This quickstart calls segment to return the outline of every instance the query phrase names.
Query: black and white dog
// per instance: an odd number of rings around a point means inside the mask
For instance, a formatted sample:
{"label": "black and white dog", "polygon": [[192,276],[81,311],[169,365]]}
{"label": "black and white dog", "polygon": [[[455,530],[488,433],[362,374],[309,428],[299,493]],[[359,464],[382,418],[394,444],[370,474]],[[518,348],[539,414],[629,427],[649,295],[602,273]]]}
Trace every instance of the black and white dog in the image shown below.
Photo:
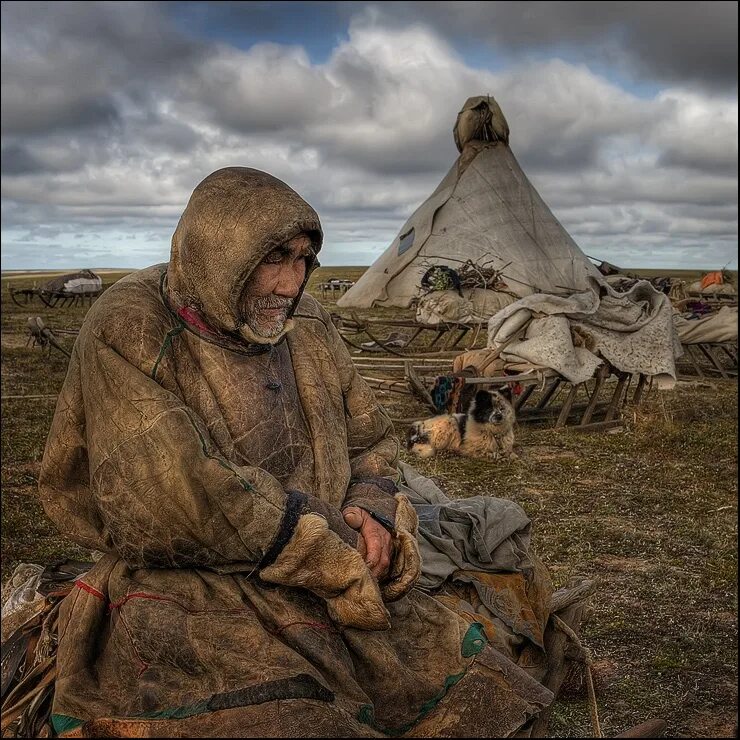
{"label": "black and white dog", "polygon": [[514,443],[515,412],[511,400],[511,389],[507,387],[497,391],[485,390],[477,391],[466,413],[440,415],[413,423],[408,432],[407,447],[413,454],[423,458],[433,457],[439,451],[448,450],[465,456],[495,459],[502,457],[509,459],[515,458]]}

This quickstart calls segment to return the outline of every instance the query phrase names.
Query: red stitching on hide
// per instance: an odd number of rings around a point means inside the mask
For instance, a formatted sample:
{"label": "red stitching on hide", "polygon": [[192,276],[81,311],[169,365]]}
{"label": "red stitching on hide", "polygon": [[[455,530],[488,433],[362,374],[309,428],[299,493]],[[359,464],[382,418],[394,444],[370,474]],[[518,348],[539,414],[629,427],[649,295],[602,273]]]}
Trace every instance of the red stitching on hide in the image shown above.
{"label": "red stitching on hide", "polygon": [[75,581],[75,586],[83,590],[99,599],[104,602],[108,601],[107,600],[103,593],[81,580]]}
{"label": "red stitching on hide", "polygon": [[177,603],[174,599],[154,594],[150,594],[142,592],[135,592],[127,595],[118,601],[110,604],[108,608],[109,612],[121,607],[130,600],[136,598],[140,598],[163,601],[169,601]]}
{"label": "red stitching on hide", "polygon": [[191,307],[183,306],[177,310],[177,315],[188,323],[200,330],[215,335],[216,333],[203,319],[197,311]]}

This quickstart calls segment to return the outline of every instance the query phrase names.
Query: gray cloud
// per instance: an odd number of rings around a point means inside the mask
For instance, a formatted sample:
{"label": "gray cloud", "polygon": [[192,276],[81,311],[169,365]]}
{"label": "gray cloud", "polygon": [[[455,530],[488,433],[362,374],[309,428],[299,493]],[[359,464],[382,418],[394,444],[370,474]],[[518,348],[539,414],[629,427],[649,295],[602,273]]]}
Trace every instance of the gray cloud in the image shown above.
{"label": "gray cloud", "polygon": [[11,145],[3,147],[0,157],[0,164],[3,173],[9,175],[30,174],[45,171],[45,167],[25,146],[15,145]]}
{"label": "gray cloud", "polygon": [[[367,264],[391,241],[408,215],[432,192],[457,156],[451,132],[457,112],[467,96],[489,92],[499,101],[511,126],[513,151],[542,196],[588,254],[601,249],[603,258],[649,254],[710,266],[709,257],[726,254],[737,234],[737,104],[731,97],[684,84],[641,98],[583,65],[556,59],[526,59],[495,72],[472,68],[444,36],[416,23],[390,26],[368,13],[355,14],[346,34],[322,63],[313,62],[301,47],[262,43],[247,50],[185,39],[155,4],[98,4],[3,4],[3,114],[12,125],[3,128],[3,259],[16,261],[39,259],[45,249],[77,259],[101,260],[96,265],[123,265],[121,253],[141,266],[166,258],[171,234],[194,186],[213,169],[236,164],[266,169],[292,185],[318,209],[327,231],[324,263]],[[109,105],[109,118],[89,116],[87,104]],[[584,27],[602,27],[589,8],[584,10]],[[533,41],[545,26],[539,15],[532,27]],[[38,100],[21,100],[23,90],[36,90]],[[444,10],[415,4],[431,17]],[[475,6],[483,29],[487,6]],[[534,4],[533,11],[548,16],[547,8]]]}
{"label": "gray cloud", "polygon": [[4,133],[42,134],[50,131],[91,127],[108,127],[119,119],[120,96],[126,93],[144,96],[153,81],[185,72],[198,58],[203,46],[181,36],[154,3],[69,2],[19,2],[2,4],[2,124]]}
{"label": "gray cloud", "polygon": [[42,139],[32,138],[24,141],[20,139],[16,141],[12,137],[8,137],[8,142],[2,149],[2,173],[10,176],[33,175],[43,176],[47,174],[64,173],[76,171],[83,167],[86,162],[94,161],[90,153],[90,147],[86,147],[85,155],[80,149],[78,141],[64,137],[63,142],[53,137]]}
{"label": "gray cloud", "polygon": [[[568,45],[577,45],[583,57],[606,66],[617,66],[638,80],[650,79],[673,83],[697,83],[715,88],[733,89],[737,87],[738,7],[737,2],[547,2],[501,3],[460,1],[453,3],[440,2],[384,3],[378,6],[379,15],[390,23],[426,22],[444,36],[463,42],[477,41],[489,45],[493,50],[518,56],[539,55],[548,48],[557,54],[568,53]],[[351,11],[351,4],[345,4],[345,12]]]}
{"label": "gray cloud", "polygon": [[567,2],[494,3],[486,1],[435,2],[429,1],[377,3],[335,2],[291,3],[291,12],[276,14],[274,4],[258,2],[211,2],[207,11],[201,3],[181,3],[189,10],[191,22],[216,22],[245,34],[275,37],[291,23],[302,22],[315,28],[319,23],[334,36],[364,8],[373,8],[373,17],[391,28],[423,23],[463,48],[478,44],[514,58],[541,57],[544,52],[567,55],[569,46],[577,48],[581,57],[605,66],[616,67],[640,81],[655,80],[672,83],[692,83],[727,89],[737,86],[737,43],[738,11],[736,2],[722,1],[691,3],[678,0],[671,2],[589,2],[576,0]]}

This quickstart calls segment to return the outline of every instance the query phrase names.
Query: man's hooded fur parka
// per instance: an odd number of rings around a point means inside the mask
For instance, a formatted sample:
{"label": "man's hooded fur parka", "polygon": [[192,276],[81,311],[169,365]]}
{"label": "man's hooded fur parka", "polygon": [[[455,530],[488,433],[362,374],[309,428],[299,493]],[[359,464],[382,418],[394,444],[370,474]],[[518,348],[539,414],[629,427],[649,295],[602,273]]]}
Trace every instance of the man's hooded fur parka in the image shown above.
{"label": "man's hooded fur parka", "polygon": [[239,317],[239,296],[252,270],[268,252],[303,231],[319,251],[323,233],[316,213],[292,189],[272,176],[246,168],[226,168],[207,177],[194,192],[173,237],[170,263],[135,272],[109,288],[90,310],[76,342],[44,454],[39,488],[45,511],[70,540],[104,554],[65,600],[61,609],[54,716],[56,732],[89,737],[104,732],[145,736],[365,736],[454,733],[504,736],[520,726],[549,700],[537,685],[512,691],[504,671],[481,631],[417,588],[385,607],[382,630],[337,624],[327,603],[342,589],[287,586],[262,580],[261,573],[290,542],[302,517],[318,512],[337,541],[351,546],[354,533],[342,523],[341,508],[351,501],[376,497],[378,507],[392,504],[398,449],[390,420],[356,370],[326,311],[308,294],[302,295],[284,332],[271,343],[259,343]]}

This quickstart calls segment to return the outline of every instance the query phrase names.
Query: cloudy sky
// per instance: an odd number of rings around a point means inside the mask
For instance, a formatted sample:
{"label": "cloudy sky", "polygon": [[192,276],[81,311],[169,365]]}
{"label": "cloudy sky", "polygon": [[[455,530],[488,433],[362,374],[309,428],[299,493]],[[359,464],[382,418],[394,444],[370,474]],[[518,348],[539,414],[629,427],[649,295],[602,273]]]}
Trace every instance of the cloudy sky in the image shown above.
{"label": "cloudy sky", "polygon": [[737,176],[738,152],[737,53],[737,2],[311,2],[2,2],[2,268],[141,267],[168,259],[170,236],[195,184],[222,166],[241,165],[267,170],[289,183],[319,211],[326,233],[322,264],[369,265],[392,240],[409,214],[430,194],[458,156],[451,133],[457,112],[470,95],[490,94],[500,103],[511,128],[511,149],[549,206],[586,253],[626,267],[714,268],[737,265]]}

